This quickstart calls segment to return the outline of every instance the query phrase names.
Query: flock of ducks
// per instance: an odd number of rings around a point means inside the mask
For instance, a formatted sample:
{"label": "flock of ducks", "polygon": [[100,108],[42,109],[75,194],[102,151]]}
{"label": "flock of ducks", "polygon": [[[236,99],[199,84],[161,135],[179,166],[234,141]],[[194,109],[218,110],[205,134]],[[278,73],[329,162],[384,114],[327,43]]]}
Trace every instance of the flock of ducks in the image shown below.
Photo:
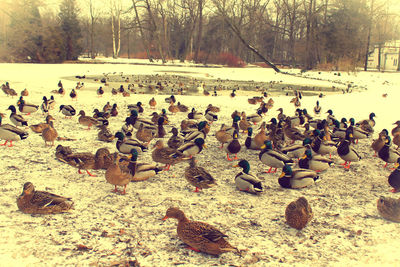
{"label": "flock of ducks", "polygon": [[[297,109],[294,115],[287,115],[280,107],[277,117],[266,120],[266,113],[273,108],[274,102],[272,98],[264,102],[264,96],[255,97],[248,100],[249,105],[259,105],[251,115],[241,111],[234,111],[231,116],[232,121],[222,123],[219,129],[211,132],[213,122],[218,121],[219,106],[208,105],[204,113],[181,104],[174,95],[166,98],[169,114],[163,109],[156,111],[158,104],[153,96],[149,101],[149,109],[154,111],[148,119],[144,115],[144,106],[141,101],[128,106],[128,115],[121,123],[121,130],[114,133],[109,130],[109,117],[121,116],[116,103],[112,105],[108,102],[103,108],[95,109],[93,116],[89,116],[81,109],[78,114],[72,105],[59,105],[59,112],[67,118],[78,116],[78,123],[89,130],[93,127],[98,128],[98,140],[105,142],[115,142],[115,153],[101,147],[95,154],[87,152],[74,152],[67,146],[58,145],[54,151],[57,159],[92,176],[91,170],[105,170],[105,180],[115,187],[112,192],[126,194],[126,187],[132,181],[144,181],[183,162],[189,162],[183,173],[189,184],[195,187],[195,192],[217,186],[217,181],[205,166],[199,166],[196,156],[206,148],[206,140],[214,136],[226,154],[226,161],[239,160],[234,166],[241,169],[234,178],[236,188],[241,191],[258,195],[264,191],[262,181],[250,171],[250,164],[248,160],[238,158],[238,154],[243,148],[258,154],[259,163],[267,167],[266,173],[281,172],[277,179],[278,184],[284,188],[303,188],[313,185],[323,174],[335,165],[331,155],[336,154],[344,161],[343,165],[346,170],[350,170],[351,163],[362,160],[356,148],[358,140],[369,138],[374,132],[375,114],[371,113],[368,119],[357,122],[352,118],[338,120],[330,109],[326,113],[326,118],[321,118],[321,106],[317,100],[314,109],[315,119],[304,109],[300,109],[302,94],[296,91],[293,103]],[[55,141],[60,139],[53,123],[55,116],[50,114],[55,107],[54,97],[43,97],[43,102],[41,106],[29,103],[23,98],[29,93],[25,90],[15,105],[10,105],[10,122],[14,125],[0,123],[0,138],[6,141],[3,146],[10,142],[26,139],[29,135],[25,129],[29,127],[33,132],[41,134],[46,146],[54,146]],[[226,235],[207,223],[190,221],[179,208],[172,207],[167,210],[164,220],[172,217],[178,220],[178,237],[192,249],[214,255],[231,251],[240,252],[225,240]],[[73,200],[46,192],[36,191],[32,183],[28,182],[23,185],[23,191],[17,200],[18,208],[25,213],[51,214],[69,211],[73,206]],[[378,138],[371,145],[377,156],[386,163],[395,163],[395,168],[388,178],[388,182],[393,188],[392,192],[400,191],[400,153],[391,147],[392,142],[400,147],[400,121],[396,121],[391,137],[386,129],[381,131]],[[290,226],[299,230],[305,227],[313,216],[311,208],[306,198],[302,197],[288,205],[285,212],[285,218]],[[400,200],[381,197],[377,203],[378,212],[385,218],[400,223]],[[46,122],[30,126],[24,116],[38,111],[40,107]],[[180,131],[178,125],[170,125],[169,117],[179,112],[187,113],[187,119],[180,121]],[[151,149],[152,163],[137,162],[139,157]],[[7,95],[13,96],[7,82],[2,88]],[[57,86],[63,89],[61,80]],[[97,90],[98,95],[105,93]],[[76,99],[76,93],[70,97]],[[168,132],[165,127],[172,128]],[[245,140],[242,143],[241,134]]]}

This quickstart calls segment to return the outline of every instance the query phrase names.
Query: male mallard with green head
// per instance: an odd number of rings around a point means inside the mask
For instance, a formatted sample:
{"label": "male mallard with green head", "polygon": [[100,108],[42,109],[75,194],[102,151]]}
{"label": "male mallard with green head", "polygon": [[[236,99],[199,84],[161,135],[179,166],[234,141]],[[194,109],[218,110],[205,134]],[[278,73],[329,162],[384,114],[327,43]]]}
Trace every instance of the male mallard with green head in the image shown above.
{"label": "male mallard with green head", "polygon": [[261,181],[256,177],[248,172],[250,172],[250,165],[248,161],[246,160],[240,160],[238,164],[233,167],[241,167],[242,171],[235,176],[235,183],[237,188],[241,191],[243,191],[256,194],[262,192],[263,190]]}

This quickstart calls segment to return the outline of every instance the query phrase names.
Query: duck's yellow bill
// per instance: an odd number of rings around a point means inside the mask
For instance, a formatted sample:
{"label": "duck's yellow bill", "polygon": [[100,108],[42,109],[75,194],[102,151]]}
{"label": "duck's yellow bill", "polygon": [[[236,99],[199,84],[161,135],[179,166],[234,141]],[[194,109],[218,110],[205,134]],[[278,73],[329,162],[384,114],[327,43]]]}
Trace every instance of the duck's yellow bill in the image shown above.
{"label": "duck's yellow bill", "polygon": [[284,173],[283,171],[279,177],[280,178],[284,177],[286,175],[285,171]]}

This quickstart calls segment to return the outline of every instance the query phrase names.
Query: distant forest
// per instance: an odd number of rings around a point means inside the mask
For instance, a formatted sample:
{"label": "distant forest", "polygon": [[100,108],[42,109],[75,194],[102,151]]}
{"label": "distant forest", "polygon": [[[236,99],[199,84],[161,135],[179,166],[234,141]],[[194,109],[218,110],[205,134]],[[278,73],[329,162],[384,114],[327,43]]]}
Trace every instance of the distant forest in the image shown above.
{"label": "distant forest", "polygon": [[91,58],[106,56],[130,58],[143,58],[165,62],[172,59],[187,60],[207,64],[223,64],[240,67],[248,63],[255,63],[266,66],[268,61],[281,65],[311,69],[352,69],[364,65],[368,54],[375,46],[390,40],[400,39],[400,19],[398,14],[392,13],[389,1],[373,0],[133,0],[129,1],[113,0],[101,2],[94,0],[60,0],[59,6],[46,6],[45,1],[35,0],[0,0],[0,62],[26,62],[51,63],[75,60],[80,56]]}

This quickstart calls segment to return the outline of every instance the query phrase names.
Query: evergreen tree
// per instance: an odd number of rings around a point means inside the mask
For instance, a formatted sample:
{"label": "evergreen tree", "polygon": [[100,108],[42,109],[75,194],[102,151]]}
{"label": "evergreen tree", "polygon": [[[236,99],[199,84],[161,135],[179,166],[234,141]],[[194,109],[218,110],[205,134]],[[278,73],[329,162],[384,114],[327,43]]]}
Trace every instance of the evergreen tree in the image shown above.
{"label": "evergreen tree", "polygon": [[60,6],[60,10],[59,14],[60,24],[62,32],[62,37],[64,41],[65,59],[68,60],[76,60],[82,51],[82,47],[80,43],[82,36],[78,18],[77,19],[77,14],[78,10],[75,4],[75,0],[63,0]]}

